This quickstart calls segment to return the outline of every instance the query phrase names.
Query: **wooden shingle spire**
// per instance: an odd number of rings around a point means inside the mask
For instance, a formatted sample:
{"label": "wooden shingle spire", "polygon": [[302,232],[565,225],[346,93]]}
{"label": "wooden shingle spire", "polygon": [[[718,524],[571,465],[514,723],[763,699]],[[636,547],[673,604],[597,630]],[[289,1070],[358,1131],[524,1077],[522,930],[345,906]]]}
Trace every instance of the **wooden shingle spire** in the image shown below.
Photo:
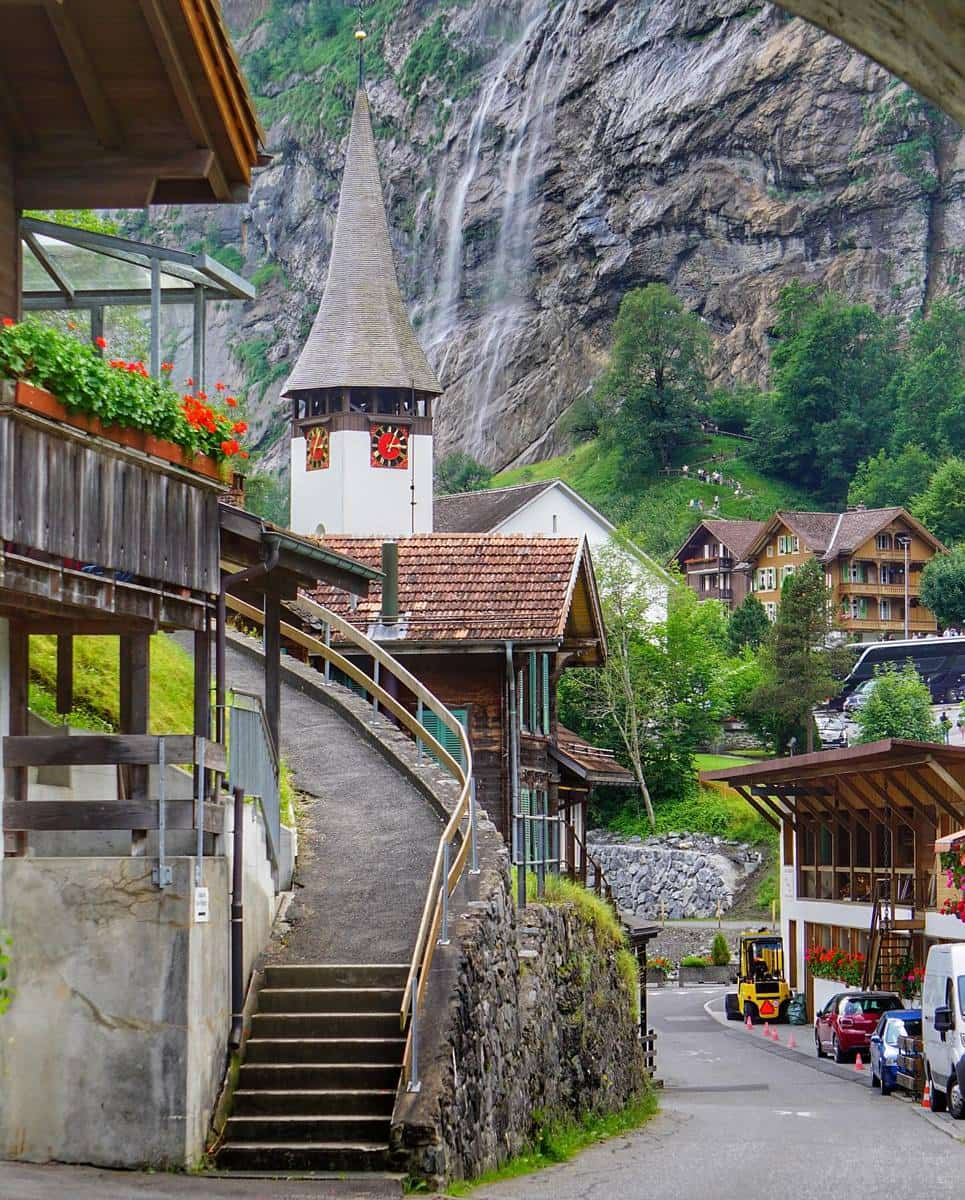
{"label": "wooden shingle spire", "polygon": [[357,90],[326,286],[318,313],[308,338],[281,395],[288,396],[324,388],[359,388],[400,389],[437,395],[442,391],[411,326],[398,284],[386,220],[368,100],[364,87]]}

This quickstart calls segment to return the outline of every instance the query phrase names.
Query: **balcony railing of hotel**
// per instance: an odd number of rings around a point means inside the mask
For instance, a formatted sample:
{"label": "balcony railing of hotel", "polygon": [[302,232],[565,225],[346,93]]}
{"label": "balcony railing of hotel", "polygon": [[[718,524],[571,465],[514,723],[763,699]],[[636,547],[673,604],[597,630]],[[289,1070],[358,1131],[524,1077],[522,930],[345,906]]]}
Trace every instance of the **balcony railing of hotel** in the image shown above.
{"label": "balcony railing of hotel", "polygon": [[[905,586],[903,582],[893,583],[881,583],[874,581],[856,581],[844,580],[841,585],[842,592],[847,594],[902,597],[905,593]],[[909,580],[908,593],[912,596],[918,596],[920,589],[918,577]]]}
{"label": "balcony railing of hotel", "polygon": [[702,565],[712,566],[717,565],[723,568],[728,569],[733,566],[733,556],[726,554],[715,554],[704,556],[698,556],[684,560],[685,566],[689,568],[696,568]]}
{"label": "balcony railing of hotel", "polygon": [[939,870],[936,862],[936,869],[931,872],[917,872],[913,867],[858,867],[798,866],[798,898],[867,904],[872,904],[876,895],[917,911],[937,908]]}

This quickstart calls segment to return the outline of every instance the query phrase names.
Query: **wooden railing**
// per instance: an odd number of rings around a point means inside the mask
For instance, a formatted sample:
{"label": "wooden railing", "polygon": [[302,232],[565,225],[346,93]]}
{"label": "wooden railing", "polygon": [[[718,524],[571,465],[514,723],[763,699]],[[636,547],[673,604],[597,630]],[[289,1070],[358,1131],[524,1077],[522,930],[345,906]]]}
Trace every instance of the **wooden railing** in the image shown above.
{"label": "wooden railing", "polygon": [[[438,844],[400,1010],[400,1027],[407,1035],[403,1072],[409,1090],[418,1090],[418,1020],[437,943],[447,940],[448,902],[462,876],[472,848],[475,813],[472,797],[472,755],[465,729],[444,704],[389,653],[334,612],[301,596],[296,606],[310,619],[324,623],[329,631],[373,660],[380,672],[387,672],[411,693],[422,706],[432,712],[458,740],[463,762],[459,762],[400,701],[325,640],[283,621],[279,629],[282,637],[332,665],[364,690],[378,706],[391,715],[432,753],[459,786],[459,795]],[[226,603],[233,612],[258,624],[264,624],[262,611],[228,594]]]}

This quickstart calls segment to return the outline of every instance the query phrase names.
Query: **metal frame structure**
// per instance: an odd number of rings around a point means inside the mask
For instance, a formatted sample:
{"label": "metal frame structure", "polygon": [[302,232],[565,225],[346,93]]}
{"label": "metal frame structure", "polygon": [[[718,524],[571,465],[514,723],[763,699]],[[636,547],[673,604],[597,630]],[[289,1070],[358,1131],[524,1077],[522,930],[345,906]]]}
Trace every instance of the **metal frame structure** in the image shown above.
{"label": "metal frame structure", "polygon": [[[193,306],[193,379],[203,389],[206,370],[206,317],[208,300],[253,300],[257,291],[253,285],[210,256],[66,226],[31,217],[20,218],[20,230],[25,261],[29,254],[50,279],[52,288],[41,291],[23,290],[23,311],[90,311],[92,340],[103,334],[105,307],[137,307],[150,309],[150,372],[158,378],[161,362],[160,316],[162,305],[177,304]],[[139,268],[149,274],[145,287],[78,288],[42,241],[48,239]],[[183,286],[162,286],[162,276],[179,281]]]}

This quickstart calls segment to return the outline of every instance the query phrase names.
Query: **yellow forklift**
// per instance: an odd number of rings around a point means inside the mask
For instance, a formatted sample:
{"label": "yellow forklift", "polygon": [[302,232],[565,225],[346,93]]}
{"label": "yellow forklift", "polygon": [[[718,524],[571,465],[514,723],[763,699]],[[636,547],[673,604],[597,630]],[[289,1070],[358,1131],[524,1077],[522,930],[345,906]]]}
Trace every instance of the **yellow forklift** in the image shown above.
{"label": "yellow forklift", "polygon": [[748,1016],[755,1025],[763,1021],[782,1022],[786,1020],[791,993],[784,974],[784,950],[781,936],[763,929],[741,934],[736,992],[725,996],[725,1011],[728,1020],[745,1020]]}

